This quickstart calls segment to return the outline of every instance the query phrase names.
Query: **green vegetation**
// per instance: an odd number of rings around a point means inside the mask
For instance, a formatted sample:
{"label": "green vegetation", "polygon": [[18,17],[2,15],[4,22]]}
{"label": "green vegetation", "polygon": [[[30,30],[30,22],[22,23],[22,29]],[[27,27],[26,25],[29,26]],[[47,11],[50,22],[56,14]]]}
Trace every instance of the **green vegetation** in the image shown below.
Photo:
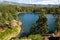
{"label": "green vegetation", "polygon": [[42,40],[43,38],[41,35],[37,34],[35,35],[29,35],[28,37],[24,37],[19,39],[20,38],[16,38],[13,40]]}
{"label": "green vegetation", "polygon": [[57,27],[55,28],[57,28],[57,32],[60,32],[60,16],[59,14],[56,21],[57,21],[56,25],[57,23]]}
{"label": "green vegetation", "polygon": [[13,5],[0,5],[0,29],[5,30],[4,32],[0,32],[0,39],[4,40],[8,40],[4,38],[7,37],[8,34],[10,36],[11,33],[18,33],[17,30],[18,32],[17,27],[13,27],[12,23],[12,19],[13,21],[15,17],[18,21],[18,15],[19,13],[23,13],[30,12],[39,13],[39,18],[36,23],[37,24],[33,24],[30,32],[31,34],[27,37],[19,39],[17,38],[13,39],[15,40],[20,40],[28,38],[28,39],[37,40],[42,40],[42,38],[41,34],[47,34],[48,33],[48,29],[47,18],[46,19],[45,14],[50,14],[59,15],[56,22],[58,23],[56,23],[57,27],[57,31],[60,31],[60,7],[55,7],[57,8],[51,7],[52,8],[43,7],[45,8],[39,7],[25,7]]}
{"label": "green vegetation", "polygon": [[[45,12],[46,14],[45,10],[42,10],[39,16],[39,18],[36,23],[36,24],[32,26],[31,31],[32,34],[37,34],[35,33],[40,34],[47,34],[48,32],[48,30],[47,19],[45,16]],[[36,25],[36,26],[35,27],[35,25]]]}
{"label": "green vegetation", "polygon": [[9,5],[2,5],[4,6],[0,6],[0,28],[4,29],[6,27],[10,28],[11,30],[12,28],[9,27],[12,27],[11,22],[11,21],[15,19],[13,18],[17,16],[17,10],[14,8],[17,6]]}
{"label": "green vegetation", "polygon": [[[20,28],[19,27],[20,27],[20,25],[16,23],[16,21],[13,20],[17,19],[18,16],[18,12],[15,5],[2,5],[0,6],[0,38],[1,40],[9,40],[10,37],[12,37],[18,34],[20,30]],[[15,22],[17,25],[13,26]],[[16,18],[14,19],[14,18]],[[14,21],[14,23],[13,22]],[[18,26],[19,25],[19,27]]]}
{"label": "green vegetation", "polygon": [[38,34],[34,35],[30,35],[29,38],[33,40],[42,40],[42,36]]}
{"label": "green vegetation", "polygon": [[7,29],[3,32],[0,32],[0,39],[3,40],[7,40],[11,37],[17,34],[18,34],[19,29],[18,31],[17,27],[18,28],[17,26],[12,28],[15,28],[13,30]]}

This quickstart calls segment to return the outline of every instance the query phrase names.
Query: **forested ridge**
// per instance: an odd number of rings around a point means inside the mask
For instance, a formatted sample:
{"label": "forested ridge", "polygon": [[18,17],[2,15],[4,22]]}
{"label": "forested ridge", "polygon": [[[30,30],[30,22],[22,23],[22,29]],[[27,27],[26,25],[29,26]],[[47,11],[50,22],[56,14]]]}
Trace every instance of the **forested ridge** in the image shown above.
{"label": "forested ridge", "polygon": [[[0,5],[0,12],[4,12],[5,11],[5,12],[9,13],[8,12],[12,13],[16,12],[37,12],[38,13],[42,11],[42,9],[46,11],[47,13],[51,13],[54,14],[52,13],[56,14],[55,13],[59,14],[60,10],[60,6],[58,7],[40,7],[30,6],[32,7],[26,6],[27,7],[22,6],[12,5]],[[5,10],[4,11],[3,11],[1,10]],[[12,12],[12,11],[13,11],[14,12]]]}

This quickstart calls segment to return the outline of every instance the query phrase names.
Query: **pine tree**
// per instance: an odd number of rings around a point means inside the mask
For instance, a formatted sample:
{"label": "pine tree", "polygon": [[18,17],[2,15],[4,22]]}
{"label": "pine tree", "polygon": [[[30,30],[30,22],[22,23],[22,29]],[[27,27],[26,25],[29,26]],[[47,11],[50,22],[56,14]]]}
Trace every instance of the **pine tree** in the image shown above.
{"label": "pine tree", "polygon": [[35,34],[35,25],[33,24],[31,29],[30,32],[31,34]]}
{"label": "pine tree", "polygon": [[57,32],[59,32],[60,30],[60,15],[58,15],[56,22],[57,20],[57,26],[56,29],[57,27]]}

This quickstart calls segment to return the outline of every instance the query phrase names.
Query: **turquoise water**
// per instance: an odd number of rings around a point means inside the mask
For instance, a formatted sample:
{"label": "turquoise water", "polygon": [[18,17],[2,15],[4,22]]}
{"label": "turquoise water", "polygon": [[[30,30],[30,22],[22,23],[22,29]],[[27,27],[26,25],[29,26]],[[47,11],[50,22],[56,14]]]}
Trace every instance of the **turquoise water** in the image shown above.
{"label": "turquoise water", "polygon": [[[37,21],[39,17],[38,14],[36,14],[32,13],[34,14],[29,13],[31,14],[28,13],[26,14],[19,14],[19,18],[21,19],[22,23],[23,32],[25,33],[29,33],[30,29],[32,25],[33,24],[37,22],[35,21]],[[48,31],[49,29],[49,33],[50,33],[54,32],[56,25],[55,26],[56,17],[51,14],[46,14],[46,16],[48,20],[47,21],[49,27]]]}

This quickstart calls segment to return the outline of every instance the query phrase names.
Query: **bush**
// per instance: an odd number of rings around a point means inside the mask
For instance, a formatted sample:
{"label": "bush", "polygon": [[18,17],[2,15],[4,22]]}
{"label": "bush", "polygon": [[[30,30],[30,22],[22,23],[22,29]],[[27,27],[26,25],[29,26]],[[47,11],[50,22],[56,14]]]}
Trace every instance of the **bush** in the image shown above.
{"label": "bush", "polygon": [[31,35],[27,38],[31,38],[33,40],[42,40],[42,36],[38,34],[34,35]]}

